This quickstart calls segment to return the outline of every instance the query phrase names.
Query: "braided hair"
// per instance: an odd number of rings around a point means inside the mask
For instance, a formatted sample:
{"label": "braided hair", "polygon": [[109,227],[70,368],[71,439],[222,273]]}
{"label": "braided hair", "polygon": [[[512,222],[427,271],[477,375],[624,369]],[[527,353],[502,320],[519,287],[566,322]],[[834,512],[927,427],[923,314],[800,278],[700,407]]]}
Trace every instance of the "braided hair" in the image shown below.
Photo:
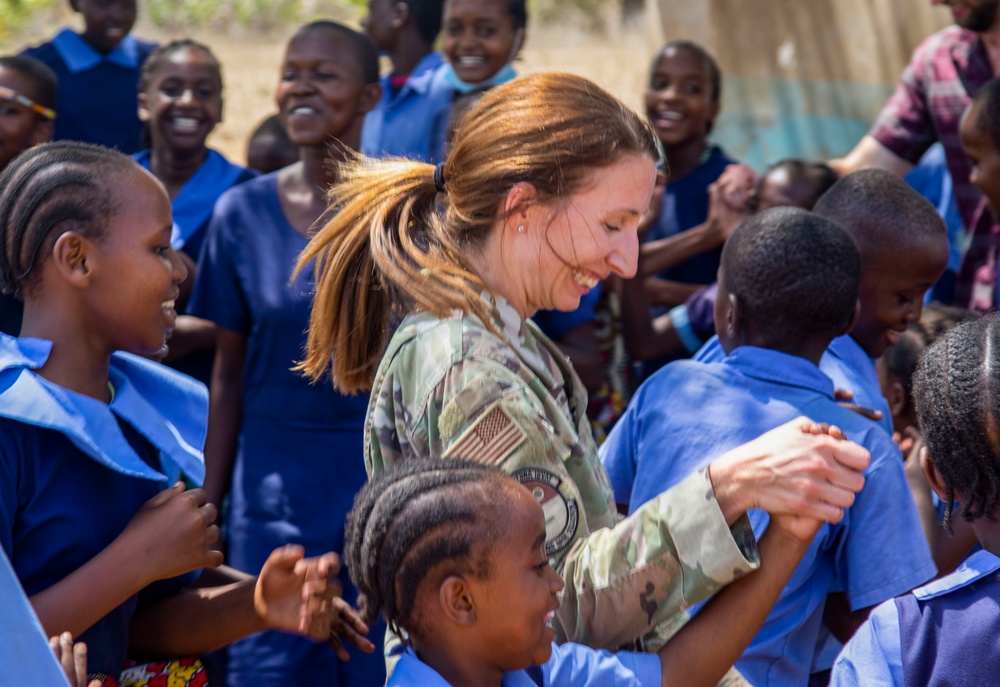
{"label": "braided hair", "polygon": [[0,173],[0,286],[4,292],[21,298],[38,277],[38,268],[58,237],[69,230],[93,239],[99,239],[115,211],[114,186],[122,174],[142,172],[130,157],[111,149],[79,142],[61,141],[32,147],[20,155]]}
{"label": "braided hair", "polygon": [[1000,316],[993,315],[961,324],[945,334],[927,349],[920,361],[914,379],[914,395],[921,431],[931,459],[947,489],[947,501],[943,524],[949,527],[954,510],[956,493],[962,496],[961,512],[965,520],[970,522],[984,516],[993,521],[997,521],[997,509],[1000,502]]}
{"label": "braided hair", "polygon": [[352,580],[359,591],[359,608],[366,623],[374,621],[381,611],[389,626],[398,634],[401,628],[411,631],[420,626],[414,608],[418,587],[431,572],[439,579],[455,574],[470,575],[487,580],[492,573],[491,559],[496,546],[503,540],[501,523],[502,491],[514,482],[499,470],[476,463],[453,459],[413,459],[374,476],[360,491],[347,518],[344,557]]}

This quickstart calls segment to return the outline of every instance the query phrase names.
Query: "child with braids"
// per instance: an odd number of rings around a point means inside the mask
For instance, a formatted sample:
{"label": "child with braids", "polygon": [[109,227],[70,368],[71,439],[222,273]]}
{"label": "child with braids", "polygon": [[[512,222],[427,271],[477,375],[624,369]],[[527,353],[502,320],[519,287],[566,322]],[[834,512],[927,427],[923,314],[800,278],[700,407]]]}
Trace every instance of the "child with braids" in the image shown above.
{"label": "child with braids", "polygon": [[185,490],[180,476],[200,484],[207,401],[204,386],[144,358],[159,353],[176,318],[175,301],[185,270],[170,245],[171,219],[169,202],[161,184],[122,153],[89,144],[62,142],[39,145],[23,153],[0,174],[0,271],[4,289],[25,301],[21,338],[0,335],[0,541],[48,636],[70,632],[88,645],[92,671],[105,674],[110,685],[121,672],[126,656],[163,658],[202,654],[257,630],[276,628],[326,641],[339,608],[329,577],[338,569],[334,553],[306,560],[301,546],[274,550],[260,575],[220,587],[190,587],[200,568],[219,566],[223,555],[211,547],[218,537],[215,508],[200,489]]}
{"label": "child with braids", "polygon": [[[405,631],[410,638],[388,683],[389,687],[459,687],[621,685],[715,685],[758,628],[821,523],[808,518],[778,517],[761,542],[762,568],[730,585],[655,655],[597,651],[575,644],[554,645],[556,633],[551,624],[564,584],[545,552],[546,524],[542,506],[530,490],[496,468],[459,459],[424,459],[404,462],[377,475],[360,492],[348,517],[345,557],[358,590],[362,612],[372,621],[380,612],[396,631]],[[732,620],[732,630],[721,635],[705,625],[705,615],[722,614]]]}
{"label": "child with braids", "polygon": [[1000,588],[1000,444],[996,441],[1000,414],[1000,317],[992,315],[958,325],[929,347],[921,359],[914,380],[915,403],[925,447],[920,456],[920,465],[932,489],[946,503],[944,527],[956,516],[971,524],[984,550],[972,555],[954,573],[879,606],[845,649],[835,665],[831,684],[840,687],[851,685],[995,685],[1000,663],[997,641],[1000,618],[996,601]]}

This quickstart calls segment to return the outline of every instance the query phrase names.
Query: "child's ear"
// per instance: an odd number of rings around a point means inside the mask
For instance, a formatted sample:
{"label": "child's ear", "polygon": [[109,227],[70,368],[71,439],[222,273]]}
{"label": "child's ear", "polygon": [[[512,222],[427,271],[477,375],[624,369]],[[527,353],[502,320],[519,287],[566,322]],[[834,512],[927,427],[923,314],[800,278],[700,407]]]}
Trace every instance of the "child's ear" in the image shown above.
{"label": "child's ear", "polygon": [[143,91],[138,94],[138,117],[141,122],[149,122],[151,118],[151,114],[148,105],[148,100],[146,95]]}
{"label": "child's ear", "polygon": [[403,2],[397,2],[394,6],[394,15],[391,23],[391,27],[396,30],[402,28],[410,17],[410,6]]}
{"label": "child's ear", "polygon": [[381,84],[377,82],[365,86],[362,91],[359,100],[358,112],[362,114],[369,112],[377,106],[381,98],[382,92]]}
{"label": "child's ear", "polygon": [[511,62],[515,60],[523,46],[525,34],[525,29],[522,27],[516,29],[510,55],[508,61]]}
{"label": "child's ear", "polygon": [[919,449],[919,463],[924,476],[932,491],[943,501],[947,501],[948,495],[948,491],[940,474],[930,457],[928,449],[924,446]]}
{"label": "child's ear", "polygon": [[850,333],[857,322],[861,311],[860,299],[856,300],[854,309],[848,323],[838,335],[838,337]]}
{"label": "child's ear", "polygon": [[91,241],[76,232],[70,231],[64,233],[55,241],[52,251],[52,257],[56,271],[69,282],[81,287],[87,286],[91,276],[91,267],[88,263],[88,259],[91,255]]}
{"label": "child's ear", "polygon": [[727,293],[728,305],[725,325],[728,338],[732,341],[738,341],[742,338],[740,335],[743,328],[743,324],[742,320],[743,316],[739,301],[735,294],[731,293]]}
{"label": "child's ear", "polygon": [[470,586],[464,578],[458,575],[453,575],[446,578],[441,584],[439,591],[439,598],[443,612],[448,619],[457,624],[468,626],[476,623],[476,614],[475,603]]}
{"label": "child's ear", "polygon": [[889,405],[890,413],[893,417],[901,415],[905,409],[907,401],[907,397],[906,392],[902,384],[897,380],[890,377],[891,380],[888,386],[886,399]]}

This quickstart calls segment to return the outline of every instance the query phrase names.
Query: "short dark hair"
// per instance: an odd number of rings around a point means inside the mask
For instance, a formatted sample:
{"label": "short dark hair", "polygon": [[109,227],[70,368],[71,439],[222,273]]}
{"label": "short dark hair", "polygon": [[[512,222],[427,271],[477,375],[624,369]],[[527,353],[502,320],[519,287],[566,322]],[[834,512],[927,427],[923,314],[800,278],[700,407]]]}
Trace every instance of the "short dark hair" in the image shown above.
{"label": "short dark hair", "polygon": [[34,100],[37,104],[55,111],[57,105],[58,87],[58,80],[56,75],[49,66],[35,58],[19,55],[0,56],[0,68],[8,69],[17,72],[32,82],[34,92],[30,94],[22,94]]}
{"label": "short dark hair", "polygon": [[969,522],[984,517],[996,522],[1000,491],[1000,340],[1000,316],[993,314],[957,325],[927,349],[920,361],[914,379],[914,396],[921,432],[932,462],[943,480],[947,493],[944,526],[949,525],[954,512],[956,494],[962,494],[961,514]]}
{"label": "short dark hair", "polygon": [[117,206],[114,200],[115,181],[123,174],[142,172],[132,158],[114,150],[81,142],[61,141],[41,144],[28,149],[12,161],[0,174],[0,282],[3,292],[20,297],[38,276],[38,268],[48,249],[60,234],[72,230],[90,238],[101,238]]}
{"label": "short dark hair", "polygon": [[496,547],[503,539],[503,527],[496,496],[499,489],[510,486],[511,478],[493,467],[457,459],[421,459],[413,458],[376,475],[361,489],[347,518],[344,558],[352,580],[359,591],[359,607],[365,622],[373,622],[381,611],[390,628],[414,631],[420,620],[414,616],[414,604],[419,586],[433,568],[439,575],[470,574],[483,579],[492,574],[491,558]]}
{"label": "short dark hair", "polygon": [[837,173],[827,164],[823,162],[791,158],[786,158],[770,166],[761,177],[761,182],[772,172],[782,169],[786,171],[793,186],[799,203],[798,207],[811,211],[820,197],[824,194],[835,184],[838,179]]}
{"label": "short dark hair", "polygon": [[858,250],[846,232],[834,223],[799,208],[781,207],[766,210],[747,219],[726,242],[722,255],[723,288],[737,299],[745,319],[765,334],[769,343],[776,346],[792,341],[832,339],[847,329],[854,312],[859,288],[861,265]]}
{"label": "short dark hair", "polygon": [[402,0],[408,7],[421,38],[429,44],[433,44],[441,31],[444,11],[444,0]]}
{"label": "short dark hair", "polygon": [[858,246],[864,261],[899,250],[903,247],[932,237],[947,238],[947,231],[944,222],[932,204],[915,191],[897,175],[881,169],[870,168],[857,171],[838,180],[817,202],[814,208],[815,213],[835,222],[845,229]]}
{"label": "short dark hair", "polygon": [[979,90],[972,100],[971,107],[979,106],[978,114],[974,123],[976,129],[988,135],[995,149],[1000,150],[1000,79],[994,79]]}
{"label": "short dark hair", "polygon": [[379,83],[379,56],[378,49],[369,37],[363,33],[354,30],[340,23],[328,20],[319,20],[304,25],[295,32],[295,36],[317,29],[329,30],[338,33],[349,41],[357,59],[364,84]]}

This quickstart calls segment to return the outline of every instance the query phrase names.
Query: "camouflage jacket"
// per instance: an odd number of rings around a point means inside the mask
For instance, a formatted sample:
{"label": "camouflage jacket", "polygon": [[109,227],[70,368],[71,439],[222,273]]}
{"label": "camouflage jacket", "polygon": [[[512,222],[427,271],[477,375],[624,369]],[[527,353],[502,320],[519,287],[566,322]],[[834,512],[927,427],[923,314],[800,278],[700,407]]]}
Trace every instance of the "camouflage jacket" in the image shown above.
{"label": "camouflage jacket", "polygon": [[669,636],[687,617],[678,613],[759,564],[755,539],[744,520],[730,530],[717,503],[706,470],[695,474],[624,519],[617,512],[607,474],[601,465],[586,414],[586,393],[566,356],[529,321],[522,320],[506,300],[485,295],[492,303],[499,337],[474,316],[457,313],[445,320],[423,312],[408,316],[394,334],[375,377],[365,428],[365,462],[370,475],[411,457],[461,457],[497,465],[528,487],[540,502],[546,517],[547,551],[567,583],[556,621],[560,641],[576,641],[598,649],[633,645],[653,630],[656,637]]}

